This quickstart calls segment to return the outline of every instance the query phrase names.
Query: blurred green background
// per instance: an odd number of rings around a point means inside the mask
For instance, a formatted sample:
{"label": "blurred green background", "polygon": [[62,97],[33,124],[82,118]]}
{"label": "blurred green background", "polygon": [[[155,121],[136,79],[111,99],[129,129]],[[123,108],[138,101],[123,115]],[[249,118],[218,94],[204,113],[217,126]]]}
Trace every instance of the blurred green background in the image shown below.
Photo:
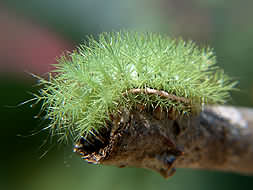
{"label": "blurred green background", "polygon": [[171,179],[165,180],[156,173],[142,169],[129,168],[119,169],[114,167],[90,165],[84,162],[76,155],[72,153],[71,146],[64,145],[60,146],[44,143],[48,138],[46,131],[37,132],[47,124],[40,119],[33,119],[39,111],[39,105],[30,107],[30,105],[14,106],[32,97],[31,93],[37,91],[36,81],[29,73],[33,73],[46,77],[46,72],[52,69],[51,64],[55,63],[55,58],[65,51],[72,50],[77,45],[85,40],[85,36],[91,34],[96,35],[101,32],[130,28],[137,30],[162,32],[174,37],[180,36],[186,39],[192,39],[202,46],[211,45],[216,53],[219,66],[224,68],[226,73],[238,80],[241,91],[233,93],[233,99],[230,104],[251,107],[253,103],[253,19],[253,1],[247,0],[133,0],[45,0],[0,0],[0,7],[0,108],[1,130],[0,137],[0,189],[39,190],[100,189],[107,190],[126,189],[195,189],[253,189],[253,177],[235,174],[210,171],[200,171],[185,169],[178,169],[177,173]]}

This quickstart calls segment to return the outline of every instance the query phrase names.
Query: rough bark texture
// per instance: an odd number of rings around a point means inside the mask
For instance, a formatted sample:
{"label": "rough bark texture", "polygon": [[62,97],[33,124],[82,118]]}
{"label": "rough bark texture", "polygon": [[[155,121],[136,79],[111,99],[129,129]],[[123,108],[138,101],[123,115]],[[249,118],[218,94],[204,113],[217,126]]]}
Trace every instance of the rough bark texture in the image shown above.
{"label": "rough bark texture", "polygon": [[253,174],[253,110],[245,108],[239,108],[220,106],[206,107],[198,116],[188,116],[173,118],[173,114],[158,110],[150,112],[142,110],[123,111],[120,117],[112,125],[110,131],[108,128],[99,134],[95,134],[92,142],[82,139],[75,146],[74,151],[80,154],[82,158],[91,163],[97,164],[114,165],[120,167],[131,166],[151,169],[156,171],[166,178],[174,173],[175,167],[186,168],[193,168],[219,170],[238,172],[244,174]]}

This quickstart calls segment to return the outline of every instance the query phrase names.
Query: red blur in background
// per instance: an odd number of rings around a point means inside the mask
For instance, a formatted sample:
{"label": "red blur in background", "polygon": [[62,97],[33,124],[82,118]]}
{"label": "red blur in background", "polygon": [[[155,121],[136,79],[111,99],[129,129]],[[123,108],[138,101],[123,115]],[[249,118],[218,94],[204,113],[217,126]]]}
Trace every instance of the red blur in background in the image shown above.
{"label": "red blur in background", "polygon": [[60,56],[64,52],[73,48],[73,45],[69,42],[66,41],[47,29],[40,26],[10,12],[0,7],[0,29],[1,27],[0,36],[0,72],[3,74],[7,72],[10,73],[15,73],[24,74],[27,72],[38,74],[44,74],[49,71],[54,67],[51,65],[56,63],[56,58]]}

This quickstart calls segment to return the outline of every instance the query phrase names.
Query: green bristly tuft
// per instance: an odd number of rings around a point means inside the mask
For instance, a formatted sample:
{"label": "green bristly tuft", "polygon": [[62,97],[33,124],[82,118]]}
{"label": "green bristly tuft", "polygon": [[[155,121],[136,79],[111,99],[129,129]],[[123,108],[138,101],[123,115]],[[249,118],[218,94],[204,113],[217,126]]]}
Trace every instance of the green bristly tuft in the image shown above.
{"label": "green bristly tuft", "polygon": [[[106,33],[100,34],[98,42],[90,37],[88,45],[80,45],[77,50],[58,59],[58,63],[49,80],[40,79],[40,84],[44,86],[36,97],[43,102],[42,109],[46,112],[46,117],[51,121],[50,128],[53,134],[59,135],[61,141],[70,137],[75,139],[79,137],[92,129],[96,130],[105,125],[105,122],[109,120],[109,115],[117,113],[118,110],[124,108],[131,109],[132,107],[140,104],[148,107],[155,107],[159,106],[168,110],[172,108],[182,114],[191,113],[192,109],[200,109],[206,104],[224,103],[229,97],[229,92],[233,87],[235,83],[230,80],[216,65],[216,61],[212,51],[209,48],[203,49],[198,48],[193,42],[185,42],[182,40],[174,40],[168,37],[152,33],[144,33],[121,31],[123,32]],[[181,98],[186,101],[181,101],[171,98],[166,98],[155,93],[144,93],[145,89],[152,89],[165,92],[170,95]],[[143,89],[142,93],[130,93],[134,89]]]}

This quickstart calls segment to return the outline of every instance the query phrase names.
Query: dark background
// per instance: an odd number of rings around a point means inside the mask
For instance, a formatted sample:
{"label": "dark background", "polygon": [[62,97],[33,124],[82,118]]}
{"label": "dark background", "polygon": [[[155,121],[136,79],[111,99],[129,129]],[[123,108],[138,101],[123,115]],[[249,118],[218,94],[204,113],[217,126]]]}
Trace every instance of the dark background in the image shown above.
{"label": "dark background", "polygon": [[39,105],[32,107],[28,104],[21,106],[16,105],[32,98],[31,93],[37,92],[36,80],[28,73],[33,73],[46,77],[46,73],[52,69],[51,64],[55,63],[55,58],[65,51],[74,49],[77,45],[85,40],[85,36],[89,34],[96,35],[101,32],[129,28],[137,30],[162,32],[174,37],[180,36],[186,39],[191,39],[195,41],[201,46],[211,45],[217,55],[218,65],[224,68],[226,73],[238,80],[240,91],[232,94],[233,98],[229,104],[251,107],[253,103],[253,26],[252,22],[253,14],[253,1],[247,0],[159,0],[61,0],[57,1],[49,0],[0,0],[0,120],[1,129],[0,138],[0,189],[50,190],[85,189],[148,189],[207,189],[253,189],[253,177],[235,174],[210,171],[199,171],[187,169],[178,169],[177,173],[171,179],[165,180],[157,174],[149,170],[131,168],[119,169],[114,167],[89,165],[81,160],[78,156],[72,153],[71,146],[64,145],[58,146],[48,139],[47,133],[43,131],[37,132],[47,124],[39,119],[34,118],[39,111]]}

